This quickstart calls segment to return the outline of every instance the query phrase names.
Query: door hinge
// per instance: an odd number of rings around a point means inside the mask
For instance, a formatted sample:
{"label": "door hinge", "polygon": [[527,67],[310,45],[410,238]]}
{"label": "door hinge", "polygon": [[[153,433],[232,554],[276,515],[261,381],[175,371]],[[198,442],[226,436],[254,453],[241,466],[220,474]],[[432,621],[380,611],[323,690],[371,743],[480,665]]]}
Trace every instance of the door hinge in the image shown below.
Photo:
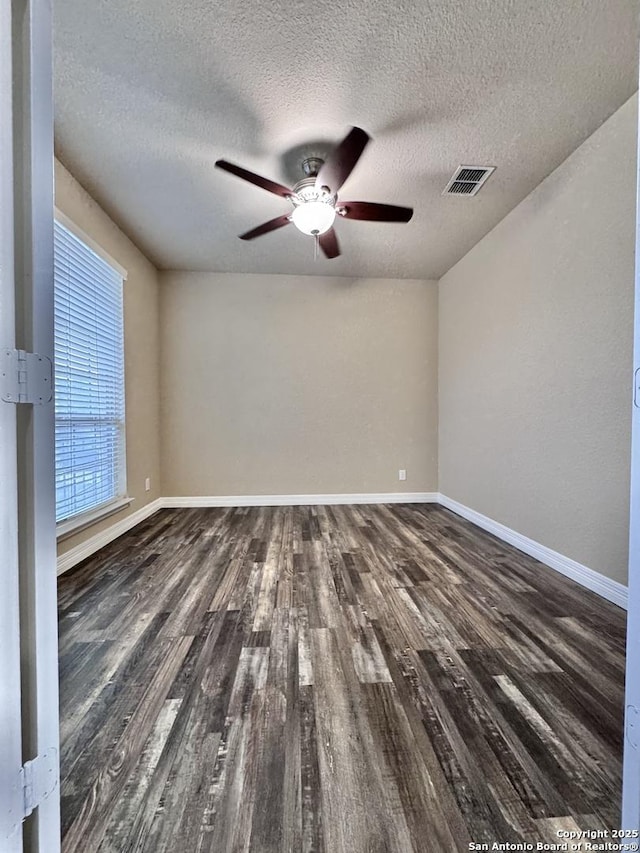
{"label": "door hinge", "polygon": [[636,707],[632,705],[627,705],[626,709],[625,734],[627,742],[635,749],[637,749],[640,737],[640,710]]}
{"label": "door hinge", "polygon": [[58,755],[57,749],[51,748],[41,755],[25,763],[21,769],[21,776],[23,795],[23,818],[28,817],[57,787],[59,778]]}
{"label": "door hinge", "polygon": [[53,372],[51,360],[47,357],[21,350],[5,348],[0,354],[0,396],[3,401],[16,404],[24,403],[36,405],[42,405],[50,401],[53,395]]}

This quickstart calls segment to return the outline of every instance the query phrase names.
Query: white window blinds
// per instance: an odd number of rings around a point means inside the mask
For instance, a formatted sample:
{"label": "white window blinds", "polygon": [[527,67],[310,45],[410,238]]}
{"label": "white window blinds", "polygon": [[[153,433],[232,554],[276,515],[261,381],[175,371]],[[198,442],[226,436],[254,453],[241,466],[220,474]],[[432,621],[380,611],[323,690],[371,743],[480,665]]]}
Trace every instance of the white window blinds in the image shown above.
{"label": "white window blinds", "polygon": [[68,229],[56,221],[54,239],[55,345],[55,434],[56,520],[60,522],[110,503],[126,494],[122,276]]}

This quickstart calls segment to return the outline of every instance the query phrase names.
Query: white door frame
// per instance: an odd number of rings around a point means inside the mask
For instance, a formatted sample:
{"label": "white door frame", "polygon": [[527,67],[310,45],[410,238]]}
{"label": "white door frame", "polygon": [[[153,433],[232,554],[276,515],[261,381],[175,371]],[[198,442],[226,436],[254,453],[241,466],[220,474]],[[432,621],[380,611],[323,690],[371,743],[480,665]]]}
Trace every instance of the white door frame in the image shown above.
{"label": "white door frame", "polygon": [[[24,764],[29,773],[29,792],[33,802],[11,848],[29,853],[58,853],[60,846],[59,733],[54,459],[54,409],[52,400],[41,405],[0,401],[0,423],[10,441],[2,443],[2,472],[14,472],[1,487],[3,507],[2,534],[12,549],[7,581],[10,603],[0,605],[9,608],[7,626],[0,624],[2,634],[15,631],[15,593],[19,594],[19,644],[16,652],[21,681],[15,691],[15,640],[2,652],[12,659],[3,662],[11,681],[10,708],[0,736],[11,726],[11,742],[2,747],[10,751],[8,768],[2,767],[3,786],[13,779],[13,797],[17,788],[21,819],[24,811]],[[2,15],[0,99],[2,108],[2,189],[0,213],[2,224],[1,347],[36,353],[53,362],[53,114],[52,91],[52,13],[50,0],[0,0]]]}
{"label": "white door frame", "polygon": [[[17,449],[16,408],[0,401],[0,540],[3,555],[2,590],[0,601],[0,801],[0,848],[10,853],[23,853],[22,829],[23,797],[20,775],[22,764],[21,697],[19,596]],[[0,352],[15,347],[13,185],[12,69],[11,27],[11,0],[0,0],[0,152],[0,276]]]}
{"label": "white door frame", "polygon": [[[640,157],[639,153],[636,211],[634,340],[634,365],[632,419],[631,482],[629,556],[625,710],[622,823],[623,829],[634,830],[640,829],[640,226]],[[638,148],[640,153],[640,127],[639,123]]]}

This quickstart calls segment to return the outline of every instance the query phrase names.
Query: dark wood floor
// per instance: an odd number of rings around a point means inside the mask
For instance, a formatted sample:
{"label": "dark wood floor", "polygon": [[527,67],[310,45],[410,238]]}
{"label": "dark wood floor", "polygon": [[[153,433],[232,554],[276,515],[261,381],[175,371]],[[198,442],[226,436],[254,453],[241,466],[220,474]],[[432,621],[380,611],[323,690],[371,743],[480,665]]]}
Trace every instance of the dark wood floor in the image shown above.
{"label": "dark wood floor", "polygon": [[625,613],[444,509],[433,505],[163,510],[60,580],[61,686],[64,851],[74,852],[223,853],[433,853],[469,850],[469,842],[558,840],[558,829],[616,828],[620,805]]}

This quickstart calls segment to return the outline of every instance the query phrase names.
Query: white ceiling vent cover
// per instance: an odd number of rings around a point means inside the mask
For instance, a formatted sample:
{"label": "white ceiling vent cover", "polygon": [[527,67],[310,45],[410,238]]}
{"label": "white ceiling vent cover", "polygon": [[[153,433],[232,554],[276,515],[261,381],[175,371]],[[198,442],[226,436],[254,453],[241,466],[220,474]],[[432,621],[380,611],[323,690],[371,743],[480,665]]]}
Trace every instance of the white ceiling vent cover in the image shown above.
{"label": "white ceiling vent cover", "polygon": [[460,165],[448,183],[442,195],[460,195],[471,196],[475,195],[495,170],[496,167],[488,166],[478,166]]}

